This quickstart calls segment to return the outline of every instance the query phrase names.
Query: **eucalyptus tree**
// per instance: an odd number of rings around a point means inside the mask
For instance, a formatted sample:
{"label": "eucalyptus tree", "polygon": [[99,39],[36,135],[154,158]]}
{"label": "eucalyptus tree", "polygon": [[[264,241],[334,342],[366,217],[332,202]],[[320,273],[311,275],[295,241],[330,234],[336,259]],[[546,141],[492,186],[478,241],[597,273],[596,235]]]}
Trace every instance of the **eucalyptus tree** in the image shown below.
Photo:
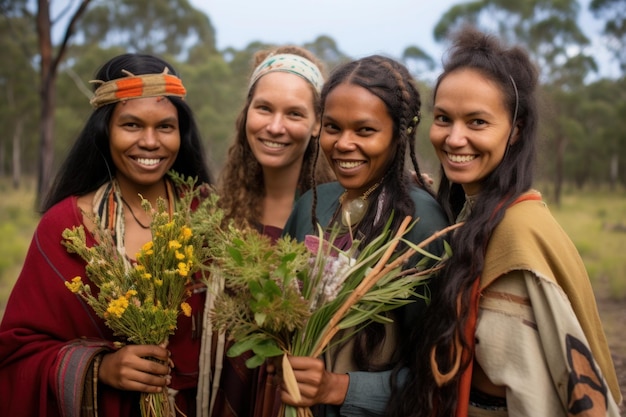
{"label": "eucalyptus tree", "polygon": [[559,100],[565,100],[565,96],[581,88],[587,75],[598,70],[595,61],[585,50],[590,41],[578,25],[577,21],[580,11],[580,6],[577,0],[475,0],[453,6],[444,14],[435,27],[434,36],[437,41],[444,43],[451,32],[468,23],[499,36],[509,43],[524,45],[538,66],[542,83],[550,87],[549,94],[544,96],[548,100],[545,104],[552,108],[554,119],[542,121],[549,124],[551,135],[548,145],[552,148],[548,153],[553,161],[554,197],[558,206],[564,178],[564,157],[568,141],[567,132],[564,124],[569,116],[561,111]]}
{"label": "eucalyptus tree", "polygon": [[626,73],[626,2],[623,0],[592,0],[589,7],[596,17],[603,19],[605,23],[603,31],[608,49],[611,50],[618,62],[623,73]]}
{"label": "eucalyptus tree", "polygon": [[[56,79],[59,68],[77,23],[89,4],[91,0],[79,0],[77,4],[64,2],[59,8],[59,12],[53,18],[51,14],[52,0],[39,0],[35,2],[27,0],[1,0],[0,7],[3,15],[20,14],[31,21],[31,28],[35,28],[37,33],[38,55],[39,72],[40,118],[39,128],[40,136],[37,184],[37,202],[41,195],[48,187],[52,171],[53,151],[54,112],[56,95]],[[59,23],[56,17],[65,18],[66,25],[61,29],[62,39],[57,45],[53,45],[53,26]]]}
{"label": "eucalyptus tree", "polygon": [[[199,44],[215,51],[214,30],[207,16],[191,7],[188,0],[115,0],[103,1],[81,0],[64,1],[46,0],[0,0],[0,10],[4,16],[19,11],[28,16],[36,29],[38,44],[38,56],[36,60],[40,67],[40,79],[39,88],[41,108],[39,128],[40,132],[39,157],[37,173],[37,202],[48,189],[54,165],[54,148],[55,114],[57,95],[56,85],[58,74],[66,63],[69,68],[75,62],[65,63],[69,47],[73,44],[78,45],[76,51],[82,51],[95,47],[104,49],[122,45],[126,51],[146,52],[180,58],[184,58],[192,46]],[[53,34],[60,34],[60,41],[55,41]],[[74,53],[73,58],[78,59],[78,55]]]}
{"label": "eucalyptus tree", "polygon": [[215,30],[208,16],[193,7],[188,0],[109,0],[96,2],[85,15],[78,34],[78,43],[92,45],[96,44],[104,48],[116,45],[123,45],[128,51],[175,56],[181,60],[185,60],[191,48],[201,45],[215,53]]}
{"label": "eucalyptus tree", "polygon": [[325,64],[328,71],[330,71],[337,66],[347,61],[351,58],[340,50],[335,40],[329,36],[325,35],[320,35],[312,42],[306,43],[302,46],[309,50],[319,58]]}
{"label": "eucalyptus tree", "polygon": [[33,141],[37,137],[36,124],[31,122],[37,119],[36,106],[38,93],[36,87],[37,74],[36,69],[32,62],[36,53],[36,36],[32,33],[31,18],[25,10],[11,10],[3,8],[0,4],[2,12],[0,19],[0,47],[4,55],[4,60],[0,68],[0,126],[4,127],[3,133],[0,137],[0,175],[5,176],[10,172],[13,187],[18,188],[21,183],[23,170],[33,166],[25,157],[31,156],[27,153],[34,148]]}

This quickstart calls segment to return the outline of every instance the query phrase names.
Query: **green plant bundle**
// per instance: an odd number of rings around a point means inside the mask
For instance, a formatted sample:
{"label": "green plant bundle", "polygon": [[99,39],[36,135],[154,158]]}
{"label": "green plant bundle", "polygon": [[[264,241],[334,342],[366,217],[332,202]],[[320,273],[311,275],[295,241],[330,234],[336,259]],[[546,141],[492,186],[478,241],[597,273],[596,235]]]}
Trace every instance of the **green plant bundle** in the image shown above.
{"label": "green plant bundle", "polygon": [[[306,242],[297,242],[289,237],[281,237],[275,243],[255,230],[232,228],[220,243],[212,248],[212,275],[223,277],[225,290],[218,296],[210,316],[217,327],[235,341],[227,353],[231,357],[250,350],[255,354],[245,363],[251,368],[261,365],[268,358],[286,353],[299,356],[318,356],[338,340],[332,339],[339,330],[349,330],[343,334],[348,338],[372,321],[387,322],[391,319],[384,313],[414,301],[419,296],[415,289],[438,267],[425,268],[425,264],[442,259],[421,249],[439,234],[420,245],[413,245],[403,239],[404,234],[411,228],[408,217],[395,237],[390,234],[390,219],[381,235],[359,250],[342,251],[332,244],[339,231],[334,227],[327,236],[320,226],[317,236],[310,236]],[[425,256],[420,264],[407,268],[406,263],[418,251]],[[401,241],[407,244],[404,250],[394,250]],[[358,247],[358,241],[352,247]]]}
{"label": "green plant bundle", "polygon": [[[152,240],[146,243],[135,256],[136,262],[131,262],[125,254],[119,253],[110,231],[97,226],[93,232],[97,244],[89,248],[85,229],[83,225],[63,231],[64,244],[69,252],[78,254],[86,263],[86,275],[90,282],[97,287],[97,291],[93,290],[88,282],[79,276],[66,283],[67,288],[82,297],[113,331],[114,335],[122,337],[121,343],[146,344],[162,344],[173,334],[180,314],[191,315],[191,307],[185,301],[189,294],[188,288],[195,273],[206,269],[208,254],[203,235],[193,226],[197,223],[195,207],[203,201],[204,187],[196,187],[194,178],[183,179],[175,173],[171,173],[172,178],[183,193],[177,201],[174,212],[170,213],[165,199],[159,199],[155,210],[147,200],[142,199],[142,206],[151,216]],[[92,218],[94,224],[99,225],[98,219]]]}

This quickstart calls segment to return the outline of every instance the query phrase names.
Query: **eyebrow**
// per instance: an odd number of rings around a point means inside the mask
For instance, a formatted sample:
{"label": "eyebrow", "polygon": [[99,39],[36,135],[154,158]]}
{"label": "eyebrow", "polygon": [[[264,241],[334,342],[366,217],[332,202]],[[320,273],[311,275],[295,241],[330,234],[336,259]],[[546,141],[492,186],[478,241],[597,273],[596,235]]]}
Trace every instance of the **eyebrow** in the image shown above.
{"label": "eyebrow", "polygon": [[[120,113],[118,117],[121,120],[142,121],[144,121],[144,119],[135,115],[131,113]],[[168,116],[158,120],[158,123],[177,123],[178,121],[178,117],[176,116]]]}

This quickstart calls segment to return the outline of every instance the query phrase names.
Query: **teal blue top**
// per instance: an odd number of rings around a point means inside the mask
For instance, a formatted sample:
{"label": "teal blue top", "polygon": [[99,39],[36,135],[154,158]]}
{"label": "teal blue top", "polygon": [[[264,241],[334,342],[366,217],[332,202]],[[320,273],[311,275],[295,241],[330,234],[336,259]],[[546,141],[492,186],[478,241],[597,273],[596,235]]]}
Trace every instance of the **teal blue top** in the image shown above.
{"label": "teal blue top", "polygon": [[[391,370],[381,372],[349,372],[350,380],[347,394],[343,404],[339,407],[325,406],[325,416],[383,416],[391,391],[390,384]],[[412,218],[419,220],[405,236],[410,241],[417,244],[429,237],[435,232],[443,229],[449,225],[443,211],[432,195],[420,188],[415,186],[410,188],[410,196],[415,205],[415,211]],[[303,241],[306,235],[318,235],[312,224],[312,191],[308,190],[297,202],[282,233],[291,236],[299,241]],[[328,226],[339,207],[339,198],[345,190],[337,181],[317,186],[317,201],[316,214],[318,222],[324,226]],[[403,325],[402,334],[409,334],[411,328],[421,323],[425,308],[425,302],[421,299],[402,308],[404,316],[401,321]],[[431,253],[441,255],[443,251],[443,242],[439,240],[424,248]],[[404,380],[407,370],[402,370],[399,375],[399,382]]]}

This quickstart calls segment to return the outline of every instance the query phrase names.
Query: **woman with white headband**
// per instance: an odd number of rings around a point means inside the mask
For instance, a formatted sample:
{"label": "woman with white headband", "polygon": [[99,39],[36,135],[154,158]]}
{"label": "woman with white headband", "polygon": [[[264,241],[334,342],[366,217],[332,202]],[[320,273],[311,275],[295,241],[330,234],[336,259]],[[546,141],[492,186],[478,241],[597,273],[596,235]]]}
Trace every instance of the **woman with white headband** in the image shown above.
{"label": "woman with white headband", "polygon": [[[62,233],[67,228],[82,226],[87,230],[87,245],[95,245],[93,214],[100,220],[100,226],[111,230],[118,250],[129,262],[145,243],[151,241],[150,216],[141,206],[140,194],[155,207],[158,198],[165,198],[172,208],[180,193],[165,175],[171,169],[183,175],[198,177],[199,182],[212,183],[199,133],[191,110],[184,100],[186,90],[172,65],[152,55],[126,54],[111,58],[96,74],[95,92],[90,104],[95,108],[62,165],[50,191],[43,203],[43,215],[36,230],[22,270],[9,299],[0,329],[0,416],[88,416],[115,417],[139,415],[139,394],[160,392],[167,386],[179,410],[191,417],[195,412],[200,336],[193,332],[194,318],[181,315],[167,347],[152,345],[128,345],[118,348],[111,330],[82,298],[68,290],[65,284],[77,276],[86,277],[85,263],[80,257],[68,252],[62,242]],[[193,311],[201,311],[204,303],[204,292],[194,292],[187,300]],[[146,359],[148,356],[161,360],[164,364]]]}
{"label": "woman with white headband", "polygon": [[[235,139],[228,152],[228,158],[219,179],[218,186],[220,202],[228,220],[232,219],[240,227],[253,227],[273,239],[278,239],[297,198],[310,188],[309,180],[314,169],[319,183],[332,180],[332,172],[323,159],[314,160],[320,126],[320,91],[323,84],[323,64],[309,51],[297,46],[283,46],[258,52],[254,59],[254,68],[250,77],[245,104],[237,119]],[[280,406],[278,388],[264,366],[255,370],[248,370],[245,365],[246,354],[235,358],[215,354],[225,347],[224,335],[220,335],[217,343],[207,318],[201,361],[202,374],[200,380],[199,407],[211,416],[276,416]],[[207,300],[206,313],[211,310],[211,296]],[[210,365],[214,358],[218,365]]]}

